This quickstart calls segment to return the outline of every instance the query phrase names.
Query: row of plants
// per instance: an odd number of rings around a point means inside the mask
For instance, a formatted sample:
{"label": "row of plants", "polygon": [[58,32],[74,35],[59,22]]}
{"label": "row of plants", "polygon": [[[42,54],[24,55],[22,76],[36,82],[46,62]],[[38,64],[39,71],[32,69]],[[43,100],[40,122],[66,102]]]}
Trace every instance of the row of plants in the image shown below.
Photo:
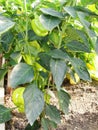
{"label": "row of plants", "polygon": [[[10,85],[13,89],[12,100],[16,106],[15,108],[7,108],[0,104],[0,123],[6,122],[12,118],[11,110],[18,108],[19,111],[25,113],[28,120],[28,124],[24,130],[33,130],[41,128],[45,130],[56,128],[61,121],[61,113],[67,114],[70,101],[70,96],[63,86],[63,82],[67,76],[72,79],[74,83],[77,83],[76,74],[78,77],[78,79],[91,82],[93,77],[97,77],[96,79],[98,80],[97,69],[98,62],[97,58],[98,48],[98,9],[98,4],[97,0],[84,0],[86,1],[78,0],[33,0],[25,1],[15,0],[1,0],[0,3],[0,53],[5,60],[5,62],[0,69],[0,81],[5,76],[7,72],[11,71],[10,77],[9,79]],[[56,97],[58,100],[58,107],[51,104],[50,99]],[[91,71],[93,71],[93,76]]]}

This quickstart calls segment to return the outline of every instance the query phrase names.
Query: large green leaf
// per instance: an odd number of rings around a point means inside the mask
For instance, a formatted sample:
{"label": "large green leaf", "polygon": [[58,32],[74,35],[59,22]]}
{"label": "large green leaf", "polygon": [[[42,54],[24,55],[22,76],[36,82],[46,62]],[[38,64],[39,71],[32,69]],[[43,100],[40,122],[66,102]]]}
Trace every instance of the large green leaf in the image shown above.
{"label": "large green leaf", "polygon": [[16,24],[7,18],[3,16],[0,16],[0,35],[4,33],[14,26]]}
{"label": "large green leaf", "polygon": [[63,14],[62,13],[57,11],[50,8],[42,8],[40,9],[44,14],[52,16],[59,18],[63,18]]}
{"label": "large green leaf", "polygon": [[47,15],[42,14],[41,16],[40,14],[40,21],[45,28],[50,31],[52,30],[60,24],[61,20],[59,18]]}
{"label": "large green leaf", "polygon": [[30,125],[34,125],[33,124],[38,117],[41,113],[44,107],[44,98],[43,94],[38,88],[34,82],[33,84],[32,84],[28,86],[27,87],[24,92],[24,96],[23,94],[25,105],[25,110],[26,116],[30,124]]}
{"label": "large green leaf", "polygon": [[61,119],[60,116],[60,111],[55,107],[57,106],[49,105],[47,104],[45,108],[46,112],[46,116],[47,116],[53,121],[58,124],[58,122],[59,124]]}
{"label": "large green leaf", "polygon": [[88,71],[84,62],[80,59],[76,58],[72,58],[71,61],[72,64],[77,74],[79,75],[80,79],[83,79],[85,81],[91,81],[90,75]]}
{"label": "large green leaf", "polygon": [[12,117],[11,113],[11,109],[4,107],[6,106],[0,105],[0,123],[3,123],[10,120]]}
{"label": "large green leaf", "polygon": [[67,53],[62,51],[63,50],[58,49],[54,49],[54,50],[49,51],[47,54],[51,56],[53,58],[57,59],[68,60],[69,58],[68,54]]}
{"label": "large green leaf", "polygon": [[50,64],[51,71],[53,75],[54,83],[55,81],[56,87],[59,91],[60,90],[62,83],[64,79],[64,77],[67,71],[67,66],[65,61],[63,60],[55,59],[51,59]]}
{"label": "large green leaf", "polygon": [[88,52],[89,54],[90,50],[86,44],[85,46],[85,44],[78,41],[72,41],[68,43],[67,42],[66,46],[69,50],[77,52]]}
{"label": "large green leaf", "polygon": [[27,83],[32,81],[34,76],[34,74],[32,66],[28,65],[24,63],[20,63],[16,65],[13,69],[10,75],[9,82],[10,82],[10,86],[13,88],[17,87],[19,85]]}
{"label": "large green leaf", "polygon": [[66,91],[62,89],[63,90],[58,91],[59,104],[62,111],[66,114],[68,113],[69,106],[70,100],[70,96]]}
{"label": "large green leaf", "polygon": [[56,128],[57,126],[58,125],[54,122],[46,118],[42,118],[41,125],[42,123],[43,130],[51,130],[52,128]]}

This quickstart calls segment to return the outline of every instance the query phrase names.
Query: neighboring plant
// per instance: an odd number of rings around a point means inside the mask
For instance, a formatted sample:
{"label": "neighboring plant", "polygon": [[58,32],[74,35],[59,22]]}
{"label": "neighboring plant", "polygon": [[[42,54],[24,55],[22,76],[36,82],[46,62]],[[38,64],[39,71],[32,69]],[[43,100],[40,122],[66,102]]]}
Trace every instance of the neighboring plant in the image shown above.
{"label": "neighboring plant", "polygon": [[[0,70],[0,79],[2,79],[7,72],[11,69],[10,80],[10,84],[13,89],[12,99],[15,104],[21,112],[25,112],[27,118],[29,123],[25,130],[38,130],[41,126],[44,130],[48,130],[52,128],[56,128],[61,121],[61,117],[60,113],[63,112],[64,114],[68,113],[68,109],[70,101],[70,96],[64,88],[62,84],[67,75],[70,75],[73,81],[77,83],[76,74],[79,80],[91,81],[90,75],[88,71],[87,66],[83,57],[85,53],[90,53],[94,50],[98,51],[97,47],[98,37],[97,38],[98,31],[94,25],[94,21],[97,21],[98,15],[97,7],[95,6],[96,12],[90,9],[90,5],[98,4],[98,2],[95,3],[91,0],[82,2],[82,0],[78,1],[70,0],[37,0],[32,3],[32,0],[27,1],[13,0],[7,1],[1,0],[1,11],[0,18],[3,23],[4,21],[4,17],[13,21],[12,23],[6,22],[9,26],[6,26],[6,28],[0,29],[1,41],[0,47],[0,52],[5,59],[5,63]],[[11,111],[16,108],[10,109],[0,105],[0,123],[6,122],[11,119]],[[54,106],[51,102],[51,98],[55,98],[54,97],[58,99],[58,106]],[[21,85],[24,88],[20,88]]]}

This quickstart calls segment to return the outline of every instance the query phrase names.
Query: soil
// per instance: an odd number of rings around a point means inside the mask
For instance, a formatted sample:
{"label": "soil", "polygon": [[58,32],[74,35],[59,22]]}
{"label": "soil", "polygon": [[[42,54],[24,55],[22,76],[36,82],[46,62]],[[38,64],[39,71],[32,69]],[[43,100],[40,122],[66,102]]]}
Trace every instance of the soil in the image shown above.
{"label": "soil", "polygon": [[[69,108],[69,113],[67,115],[63,115],[62,113],[62,117],[61,124],[59,124],[57,129],[55,130],[98,130],[98,82],[94,81],[91,83],[87,83],[82,82],[76,85],[70,85],[69,83],[65,83],[65,87],[67,91],[68,91],[71,96],[71,102]],[[24,114],[17,113],[19,112],[17,111],[13,111],[13,117],[10,121],[6,123],[6,130],[25,130],[25,127],[27,124],[28,123],[26,118]],[[10,95],[6,95],[5,98],[6,106],[11,107],[13,106],[13,104],[11,100],[11,96]],[[52,101],[55,105],[56,103],[56,99],[53,99]]]}

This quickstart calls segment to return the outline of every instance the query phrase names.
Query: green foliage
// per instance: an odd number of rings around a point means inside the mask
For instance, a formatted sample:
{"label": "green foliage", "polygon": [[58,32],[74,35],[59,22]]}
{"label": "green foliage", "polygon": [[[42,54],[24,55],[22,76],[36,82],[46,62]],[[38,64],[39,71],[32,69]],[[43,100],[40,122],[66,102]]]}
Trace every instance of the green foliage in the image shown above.
{"label": "green foliage", "polygon": [[[21,86],[25,86],[26,88],[23,94],[24,102],[25,113],[29,123],[25,130],[32,130],[37,129],[42,126],[44,130],[47,130],[52,128],[56,128],[58,123],[60,123],[60,112],[55,106],[51,105],[50,99],[54,97],[58,98],[60,109],[64,114],[68,113],[68,110],[70,101],[70,97],[66,90],[63,88],[62,84],[67,74],[71,75],[72,79],[75,79],[74,74],[77,74],[81,80],[92,81],[86,64],[87,58],[84,53],[89,54],[96,51],[98,54],[98,21],[98,13],[97,8],[98,2],[95,0],[84,1],[60,0],[40,0],[39,2],[36,0],[23,1],[17,0],[16,1],[12,0],[6,2],[5,0],[1,0],[0,3],[0,50],[0,54],[2,54],[6,61],[4,65],[0,67],[0,78],[1,80],[10,69],[11,71],[10,80],[10,84],[12,88],[16,88]],[[2,106],[0,108],[0,113],[2,113],[3,107],[5,112],[0,116],[1,123],[11,119],[11,114],[8,109]],[[6,111],[8,111],[9,113],[8,117],[6,117]],[[35,20],[37,24],[31,22]]]}
{"label": "green foliage", "polygon": [[0,123],[2,123],[8,121],[12,118],[11,111],[11,109],[7,108],[2,105],[0,105]]}

